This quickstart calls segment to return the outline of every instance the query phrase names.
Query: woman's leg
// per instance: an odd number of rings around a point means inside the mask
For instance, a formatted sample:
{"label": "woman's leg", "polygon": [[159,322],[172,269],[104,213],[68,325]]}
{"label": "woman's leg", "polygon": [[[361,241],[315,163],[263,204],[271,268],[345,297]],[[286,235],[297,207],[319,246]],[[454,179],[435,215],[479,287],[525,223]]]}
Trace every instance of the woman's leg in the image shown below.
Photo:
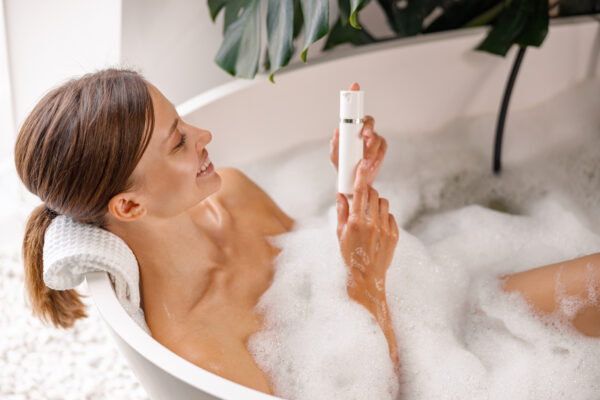
{"label": "woman's leg", "polygon": [[[503,289],[508,292],[516,291],[520,292],[530,305],[539,312],[547,314],[556,313],[561,317],[570,321],[576,329],[587,336],[600,337],[600,253],[590,255],[559,263],[541,267],[502,277],[504,280]],[[571,313],[564,305],[568,303],[575,307]]]}

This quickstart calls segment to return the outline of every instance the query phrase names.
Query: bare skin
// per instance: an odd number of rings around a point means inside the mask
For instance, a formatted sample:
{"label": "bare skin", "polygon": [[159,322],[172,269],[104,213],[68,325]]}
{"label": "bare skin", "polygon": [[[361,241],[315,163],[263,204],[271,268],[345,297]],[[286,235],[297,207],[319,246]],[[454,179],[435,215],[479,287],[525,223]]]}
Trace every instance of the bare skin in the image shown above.
{"label": "bare skin", "polygon": [[[255,362],[246,347],[247,339],[262,328],[261,316],[253,312],[259,298],[270,285],[273,277],[273,260],[280,250],[270,245],[267,237],[290,231],[295,222],[281,210],[265,192],[238,170],[230,168],[215,169],[209,162],[206,146],[212,139],[210,132],[187,124],[179,118],[172,104],[154,87],[149,84],[155,112],[155,128],[149,145],[132,175],[135,186],[129,191],[115,195],[110,201],[107,228],[122,238],[133,251],[140,265],[142,291],[146,320],[154,338],[180,356],[209,371],[253,389],[272,394],[272,384]],[[399,370],[399,356],[385,296],[385,278],[398,238],[397,225],[389,211],[389,204],[372,187],[387,148],[386,141],[375,133],[373,118],[367,116],[362,134],[365,139],[364,158],[357,172],[352,207],[344,196],[338,194],[338,234],[341,254],[349,268],[348,293],[351,298],[364,306],[378,322],[388,342],[390,357]],[[519,290],[527,296],[535,287],[524,273],[506,277],[506,290]],[[331,145],[331,160],[337,168],[337,130]],[[549,266],[539,272],[543,276],[554,273]],[[598,316],[587,313],[589,317],[597,326]],[[576,326],[589,326],[586,321]],[[349,89],[359,90],[355,84]]]}
{"label": "bare skin", "polygon": [[[545,316],[550,314],[570,324],[582,334],[592,337],[600,337],[600,252],[587,256],[525,271],[503,277],[503,289],[508,292],[520,292],[536,313]],[[585,304],[573,315],[568,315],[564,313],[560,306],[561,301],[567,296],[573,297]]]}
{"label": "bare skin", "polygon": [[[179,355],[209,371],[246,386],[268,393],[272,393],[270,382],[254,361],[246,347],[247,339],[262,328],[261,318],[253,310],[263,292],[270,286],[274,272],[272,261],[279,251],[267,242],[266,237],[288,232],[293,227],[293,220],[283,213],[262,190],[236,169],[217,169],[223,180],[223,188],[190,211],[190,215],[197,228],[205,232],[218,247],[214,264],[193,283],[193,288],[188,292],[182,293],[183,285],[174,286],[165,284],[164,274],[160,273],[165,265],[156,265],[155,260],[147,260],[141,269],[144,302],[147,322],[154,338]],[[203,255],[192,252],[187,255],[184,262],[194,264]]]}
{"label": "bare skin", "polygon": [[350,271],[350,278],[347,285],[347,292],[351,298],[364,306],[375,318],[379,324],[388,342],[389,353],[397,372],[399,371],[399,359],[396,341],[387,304],[385,288],[386,274],[392,258],[398,239],[398,228],[393,215],[389,213],[389,204],[387,200],[379,197],[377,191],[367,184],[369,162],[363,159],[357,169],[353,196],[354,200],[351,208],[343,195],[337,194],[338,208],[338,221],[337,234],[340,241],[341,252]]}

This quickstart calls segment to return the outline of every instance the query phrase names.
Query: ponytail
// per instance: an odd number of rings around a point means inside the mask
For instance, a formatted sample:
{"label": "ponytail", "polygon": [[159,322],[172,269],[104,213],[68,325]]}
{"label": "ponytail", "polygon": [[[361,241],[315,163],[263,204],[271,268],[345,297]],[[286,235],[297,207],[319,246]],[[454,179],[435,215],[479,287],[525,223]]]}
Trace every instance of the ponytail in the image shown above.
{"label": "ponytail", "polygon": [[[24,121],[16,139],[14,158],[17,173],[26,188],[54,210],[79,222],[100,226],[104,225],[110,199],[117,193],[128,191],[134,183],[132,174],[149,143],[154,127],[154,111],[149,85],[140,74],[130,70],[107,69],[73,79],[47,93],[37,104]],[[23,255],[25,270],[25,284],[34,315],[61,327],[71,327],[78,318],[86,317],[85,307],[79,294],[73,290],[56,291],[46,287],[43,278],[43,257],[44,235],[55,214],[43,205],[33,211],[27,224],[23,246]]]}
{"label": "ponytail", "polygon": [[23,256],[25,272],[25,285],[34,315],[45,321],[49,321],[57,327],[67,328],[72,327],[76,320],[87,317],[85,306],[81,300],[81,295],[75,290],[56,290],[48,288],[45,284],[43,278],[43,255],[44,237],[46,230],[56,215],[43,204],[33,211],[27,223],[23,245]]}

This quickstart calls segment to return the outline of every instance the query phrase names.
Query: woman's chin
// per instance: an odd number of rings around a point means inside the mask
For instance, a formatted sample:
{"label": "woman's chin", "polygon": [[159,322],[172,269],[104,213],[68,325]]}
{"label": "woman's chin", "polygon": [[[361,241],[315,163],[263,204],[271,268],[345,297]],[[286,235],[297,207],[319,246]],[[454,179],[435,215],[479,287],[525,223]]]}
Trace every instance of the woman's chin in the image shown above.
{"label": "woman's chin", "polygon": [[[200,188],[201,188],[202,192],[207,193],[204,197],[205,198],[215,193],[221,188],[222,180],[221,176],[215,171],[214,167],[212,167],[212,162],[209,168],[205,172],[208,172],[205,175],[198,175],[196,176],[196,182]],[[208,171],[209,168],[212,169],[212,171]]]}

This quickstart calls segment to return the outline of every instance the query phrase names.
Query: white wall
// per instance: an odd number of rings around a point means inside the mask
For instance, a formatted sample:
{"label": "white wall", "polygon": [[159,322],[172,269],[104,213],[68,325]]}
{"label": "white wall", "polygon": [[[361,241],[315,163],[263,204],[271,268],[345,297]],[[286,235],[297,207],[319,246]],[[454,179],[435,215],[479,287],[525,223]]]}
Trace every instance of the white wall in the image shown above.
{"label": "white wall", "polygon": [[[2,122],[0,137],[0,180],[3,189],[0,193],[0,216],[11,213],[17,202],[24,200],[31,204],[39,203],[37,197],[29,194],[16,178],[16,173],[12,156],[17,130],[37,102],[46,92],[62,83],[69,78],[119,63],[120,51],[121,0],[57,0],[47,1],[25,0],[3,0],[8,62],[3,64],[0,52],[0,86],[3,90],[0,96],[0,117],[12,112],[14,119],[9,124]],[[10,87],[13,96],[4,92],[3,76],[5,72],[10,78]],[[8,109],[3,102],[8,95],[12,99],[12,110]]]}
{"label": "white wall", "polygon": [[[12,94],[9,71],[8,50],[6,36],[6,30],[4,14],[4,1],[0,0],[0,172],[7,168],[5,160],[9,157],[12,152],[12,147],[14,136],[13,134],[15,130],[12,103]],[[6,138],[5,142],[2,138]]]}
{"label": "white wall", "polygon": [[19,125],[43,94],[68,78],[119,63],[120,52],[121,0],[57,0],[47,1],[25,0],[4,0],[5,6],[10,70],[16,118]]}
{"label": "white wall", "polygon": [[213,60],[221,43],[222,35],[222,14],[214,24],[211,20],[206,0],[125,0],[122,6],[122,28],[121,55],[122,63],[139,71],[151,82],[156,85],[171,102],[178,104],[201,92],[233,79],[216,65]]}

